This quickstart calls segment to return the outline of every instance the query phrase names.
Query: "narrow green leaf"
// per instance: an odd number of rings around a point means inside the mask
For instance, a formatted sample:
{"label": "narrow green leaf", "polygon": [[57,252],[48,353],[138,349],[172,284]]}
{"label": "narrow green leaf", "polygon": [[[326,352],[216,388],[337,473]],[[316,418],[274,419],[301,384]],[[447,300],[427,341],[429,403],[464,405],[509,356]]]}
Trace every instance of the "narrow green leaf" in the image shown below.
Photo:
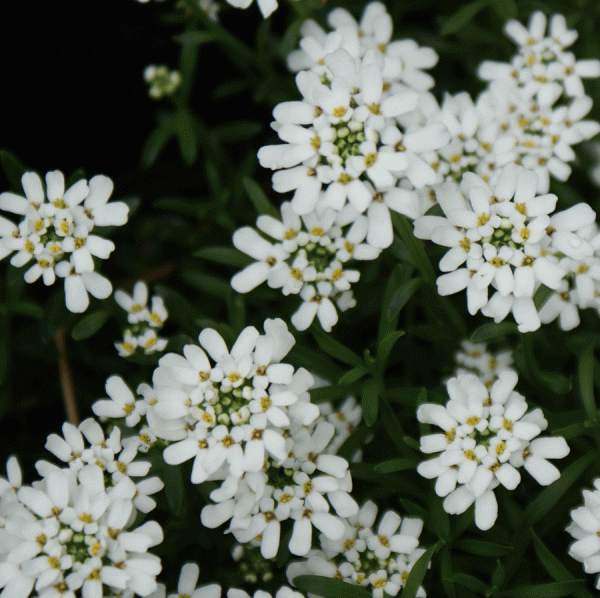
{"label": "narrow green leaf", "polygon": [[517,4],[515,0],[494,0],[490,4],[500,17],[502,19],[506,21],[518,18],[518,13]]}
{"label": "narrow green leaf", "polygon": [[494,557],[498,557],[503,556],[512,550],[512,547],[492,542],[473,539],[459,538],[461,539],[456,540],[453,546],[467,553],[481,556]]}
{"label": "narrow green leaf", "polygon": [[517,324],[510,322],[498,322],[500,323],[491,322],[480,326],[471,334],[471,342],[485,342],[499,338],[510,334],[514,334],[518,332]]}
{"label": "narrow green leaf", "polygon": [[478,13],[490,3],[490,0],[476,0],[463,6],[445,21],[440,30],[440,35],[444,36],[458,32],[466,26],[475,16]]}
{"label": "narrow green leaf", "polygon": [[213,295],[223,298],[227,297],[229,293],[233,292],[228,282],[216,276],[202,273],[195,270],[186,270],[180,273],[182,279],[190,285],[212,295]]}
{"label": "narrow green leaf", "polygon": [[252,258],[233,247],[221,246],[209,246],[200,248],[192,253],[193,256],[222,264],[229,265],[239,268],[243,268],[255,261]]}
{"label": "narrow green leaf", "polygon": [[434,493],[430,493],[428,498],[430,517],[428,517],[431,526],[440,539],[447,543],[450,540],[451,536],[450,520],[448,514],[443,507],[443,499],[439,497]]}
{"label": "narrow green leaf", "polygon": [[570,380],[563,375],[557,372],[540,371],[538,374],[539,381],[548,389],[557,394],[566,394],[570,392],[572,388],[572,384]]}
{"label": "narrow green leaf", "polygon": [[263,126],[260,122],[254,121],[233,121],[219,126],[212,129],[212,133],[223,143],[231,143],[253,138],[261,132]]}
{"label": "narrow green leaf", "polygon": [[493,587],[501,587],[504,582],[505,578],[505,569],[500,559],[497,559],[497,563],[496,568],[493,573],[491,582]]}
{"label": "narrow green leaf", "polygon": [[151,166],[156,160],[161,151],[163,150],[169,140],[173,137],[175,133],[171,117],[169,119],[161,123],[150,135],[142,148],[141,159],[142,166],[147,167]]}
{"label": "narrow green leaf", "polygon": [[398,330],[400,331],[391,332],[386,335],[381,341],[378,346],[377,355],[377,361],[382,372],[386,364],[390,353],[396,341],[404,335],[406,331]]}
{"label": "narrow green leaf", "polygon": [[[11,339],[10,328],[10,317],[7,309],[4,305],[0,305],[0,385],[2,384],[9,368]],[[0,411],[3,411],[2,407],[0,407]]]}
{"label": "narrow green leaf", "polygon": [[362,392],[362,404],[363,418],[366,424],[371,427],[376,424],[379,406],[379,386],[377,380],[370,378],[364,382]]}
{"label": "narrow green leaf", "polygon": [[395,290],[391,297],[386,310],[386,316],[388,320],[392,320],[402,309],[419,288],[426,282],[422,277],[417,277],[410,280]]}
{"label": "narrow green leaf", "polygon": [[410,469],[414,469],[418,465],[418,461],[411,459],[396,458],[383,461],[375,465],[374,470],[376,473],[385,474]]}
{"label": "narrow green leaf", "polygon": [[178,139],[181,154],[186,164],[191,165],[196,160],[197,154],[197,140],[196,129],[193,115],[189,111],[181,109],[176,114],[173,120],[174,131]]}
{"label": "narrow green leaf", "polygon": [[459,572],[453,575],[450,579],[450,581],[457,583],[473,591],[477,592],[482,595],[484,595],[488,589],[488,585],[479,579],[471,575]]}
{"label": "narrow green leaf", "polygon": [[[563,564],[543,543],[538,537],[532,529],[530,532],[534,542],[534,548],[541,563],[548,573],[557,581],[566,581],[575,579],[569,571]],[[592,598],[592,594],[583,588],[574,592],[575,598]]]}
{"label": "narrow green leaf", "polygon": [[388,279],[382,301],[378,332],[378,343],[387,334],[396,330],[397,328],[398,314],[389,320],[386,315],[390,301],[396,290],[412,277],[414,267],[402,262],[395,265]]}
{"label": "narrow green leaf", "polygon": [[71,337],[75,340],[82,340],[91,337],[100,330],[110,315],[110,311],[101,309],[87,314],[78,321],[74,326],[71,332]]}
{"label": "narrow green leaf", "polygon": [[552,430],[553,435],[560,436],[564,437],[566,440],[580,436],[586,433],[586,429],[583,423],[577,423],[561,428]]}
{"label": "narrow green leaf", "polygon": [[320,348],[325,352],[338,360],[355,367],[365,367],[365,362],[357,355],[341,343],[337,341],[331,336],[323,331],[313,327],[311,329],[312,334]]}
{"label": "narrow green leaf", "polygon": [[534,306],[538,312],[548,300],[554,292],[553,290],[549,288],[542,284],[535,292],[533,298]]}
{"label": "narrow green leaf", "polygon": [[415,598],[424,578],[426,572],[430,561],[433,555],[443,544],[440,540],[437,543],[428,548],[414,564],[406,581],[400,598]]}
{"label": "narrow green leaf", "polygon": [[30,169],[26,168],[15,155],[3,148],[0,152],[0,162],[11,187],[11,189],[17,192],[22,192],[21,179],[22,175]]}
{"label": "narrow green leaf", "polygon": [[578,369],[578,387],[579,393],[584,410],[588,419],[593,420],[596,415],[596,408],[594,394],[594,342],[587,345],[579,354]]}
{"label": "narrow green leaf", "polygon": [[442,584],[447,595],[451,598],[456,598],[457,595],[454,583],[451,579],[454,574],[451,551],[449,546],[445,545],[441,550],[440,559],[440,569]]}
{"label": "narrow green leaf", "polygon": [[320,402],[328,402],[337,400],[357,393],[360,389],[362,385],[360,384],[334,385],[321,387],[309,390],[309,393],[311,397],[311,402],[319,403]]}
{"label": "narrow green leaf", "polygon": [[338,385],[349,384],[357,381],[364,376],[370,372],[366,367],[362,366],[358,366],[347,372],[338,380]]}
{"label": "narrow green leaf", "polygon": [[313,594],[327,598],[372,598],[372,594],[359,586],[343,581],[322,576],[308,575],[301,575],[294,578],[292,582],[300,591]]}
{"label": "narrow green leaf", "polygon": [[39,304],[32,301],[17,301],[8,305],[9,312],[24,315],[36,319],[42,319],[43,315],[43,308]]}
{"label": "narrow green leaf", "polygon": [[203,326],[197,323],[202,319],[202,314],[190,302],[177,292],[163,285],[155,285],[154,288],[155,293],[162,297],[165,303],[169,316],[179,323],[182,329],[186,331],[190,336],[195,336]]}
{"label": "narrow green leaf", "polygon": [[164,482],[164,489],[169,508],[174,515],[181,517],[185,511],[185,492],[183,476],[180,467],[166,466],[163,469],[162,478]]}
{"label": "narrow green leaf", "polygon": [[195,30],[189,30],[175,36],[174,39],[177,43],[184,44],[190,44],[199,45],[212,42],[216,40],[217,36],[212,32],[203,31]]}
{"label": "narrow green leaf", "polygon": [[[384,396],[380,404],[382,412],[382,421],[389,437],[403,457],[413,459],[417,458],[414,451],[414,446],[410,445],[407,439],[412,440],[411,438],[405,435],[401,423],[396,414]],[[417,442],[417,451],[419,446]]]}
{"label": "narrow green leaf", "polygon": [[523,520],[532,524],[543,518],[554,506],[557,502],[598,457],[597,452],[592,452],[584,455],[565,468],[561,473],[561,477],[550,485],[543,489],[537,497],[529,503],[523,514]]}
{"label": "narrow green leaf", "polygon": [[519,586],[512,589],[503,591],[502,595],[508,598],[560,598],[564,596],[570,596],[576,591],[584,588],[585,584],[585,580],[581,579],[550,583],[527,586]]}
{"label": "narrow green leaf", "polygon": [[243,177],[242,183],[247,194],[256,211],[259,215],[266,214],[280,220],[281,216],[279,210],[274,207],[270,202],[267,196],[260,186],[255,181],[248,177]]}

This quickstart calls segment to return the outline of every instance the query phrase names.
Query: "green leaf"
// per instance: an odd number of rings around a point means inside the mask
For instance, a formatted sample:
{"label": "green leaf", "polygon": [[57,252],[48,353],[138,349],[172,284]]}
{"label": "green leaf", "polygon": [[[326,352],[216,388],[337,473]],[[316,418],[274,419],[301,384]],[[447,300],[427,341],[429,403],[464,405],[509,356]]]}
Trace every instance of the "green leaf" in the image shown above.
{"label": "green leaf", "polygon": [[440,30],[440,35],[444,36],[458,32],[462,29],[483,9],[490,4],[490,0],[476,0],[463,6],[445,21]]}
{"label": "green leaf", "polygon": [[515,0],[495,0],[490,3],[491,7],[495,10],[499,17],[505,21],[518,18],[518,11],[517,4]]}
{"label": "green leaf", "polygon": [[377,355],[377,359],[382,368],[387,361],[389,354],[395,343],[395,342],[405,334],[405,331],[401,330],[388,333],[381,341],[378,346]]}
{"label": "green leaf", "polygon": [[212,133],[218,138],[221,143],[227,143],[236,142],[253,138],[260,133],[264,126],[260,122],[252,121],[234,121],[219,126],[212,129]]}
{"label": "green leaf", "polygon": [[430,515],[428,519],[432,528],[441,540],[448,542],[451,538],[450,520],[448,514],[443,507],[443,499],[439,497],[434,493],[430,493],[428,499]]}
{"label": "green leaf", "polygon": [[321,387],[309,390],[309,393],[311,397],[311,402],[317,403],[334,401],[348,396],[354,394],[360,390],[361,384],[349,384],[347,385],[337,385]]}
{"label": "green leaf", "polygon": [[596,415],[596,408],[594,394],[594,342],[587,344],[579,354],[578,369],[578,387],[579,393],[584,410],[588,419],[593,420]]}
{"label": "green leaf", "polygon": [[347,372],[338,380],[338,384],[342,385],[345,384],[350,384],[357,381],[364,376],[370,372],[365,366],[358,366]]}
{"label": "green leaf", "polygon": [[17,192],[22,193],[23,191],[21,183],[21,176],[30,169],[26,168],[15,155],[3,148],[0,152],[0,159],[3,169],[12,189]]}
{"label": "green leaf", "polygon": [[550,372],[540,371],[538,376],[539,381],[548,389],[557,394],[566,394],[570,392],[572,388],[572,384],[570,380],[561,374],[556,372]]}
{"label": "green leaf", "polygon": [[378,381],[373,378],[370,378],[364,382],[362,392],[362,404],[363,418],[366,424],[370,427],[376,424],[379,406],[379,386]]}
{"label": "green leaf", "polygon": [[491,582],[493,587],[501,587],[504,582],[505,578],[505,569],[500,559],[497,559],[497,565],[495,570],[493,574]]}
{"label": "green leaf", "polygon": [[426,282],[422,277],[418,277],[411,279],[396,289],[393,293],[388,304],[386,312],[386,316],[388,320],[392,320],[402,309],[419,288]]}
{"label": "green leaf", "polygon": [[442,584],[447,595],[451,598],[457,598],[456,589],[454,584],[451,580],[454,574],[450,546],[446,545],[441,549],[440,560],[440,571]]}
{"label": "green leaf", "polygon": [[517,324],[510,322],[498,322],[500,323],[490,322],[492,323],[487,323],[480,326],[473,332],[470,338],[471,342],[485,342],[496,339],[500,337],[503,337],[509,334],[514,334],[518,333]]}
{"label": "green leaf", "polygon": [[527,586],[519,586],[512,589],[503,591],[502,595],[508,598],[560,598],[564,596],[569,596],[578,590],[583,589],[585,585],[585,580],[573,580]]}
{"label": "green leaf", "polygon": [[202,314],[189,302],[181,295],[175,291],[163,285],[155,285],[154,288],[155,293],[163,298],[170,317],[171,317],[180,324],[182,329],[190,336],[197,336],[200,327],[197,321],[202,318]]}
{"label": "green leaf", "polygon": [[414,469],[418,464],[419,462],[412,459],[394,458],[379,463],[374,466],[374,472],[382,474],[393,473],[399,471],[410,469]]}
{"label": "green leaf", "polygon": [[414,564],[410,571],[401,595],[400,598],[415,598],[424,578],[426,572],[430,561],[433,555],[443,544],[443,542],[439,541],[437,543],[428,548]]}
{"label": "green leaf", "polygon": [[195,30],[189,30],[175,36],[174,39],[177,43],[184,44],[188,44],[199,45],[212,42],[218,39],[214,32],[211,32]]}
{"label": "green leaf", "polygon": [[172,118],[172,116],[159,125],[150,135],[142,148],[141,159],[142,166],[147,167],[151,166],[156,160],[161,151],[163,150],[167,143],[175,134]]}
{"label": "green leaf", "polygon": [[300,591],[313,594],[327,598],[372,598],[372,593],[367,591],[359,586],[343,581],[322,576],[308,575],[301,575],[294,578],[292,582]]}
{"label": "green leaf", "polygon": [[217,276],[201,273],[195,270],[186,270],[180,273],[182,279],[190,285],[212,295],[224,298],[228,296],[228,294],[233,292],[230,284]]}
{"label": "green leaf", "polygon": [[450,579],[450,581],[457,583],[484,596],[488,589],[488,585],[479,579],[471,575],[459,572],[454,574]]}
{"label": "green leaf", "polygon": [[164,483],[164,489],[168,505],[172,513],[178,517],[184,516],[185,508],[185,491],[183,475],[180,467],[164,465],[162,479]]}
{"label": "green leaf", "polygon": [[280,211],[271,204],[267,196],[260,186],[255,181],[248,177],[243,177],[242,183],[247,194],[256,211],[259,215],[264,214],[269,215],[278,220],[281,220]]}
{"label": "green leaf", "polygon": [[42,319],[44,313],[43,309],[39,304],[32,301],[17,301],[13,303],[9,303],[8,308],[11,313],[23,315],[36,319]]}
{"label": "green leaf", "polygon": [[331,336],[318,328],[312,327],[311,330],[312,334],[320,348],[325,352],[338,360],[355,367],[365,367],[365,362],[357,355],[341,343],[337,341]]}
{"label": "green leaf", "polygon": [[553,435],[560,436],[564,437],[566,440],[580,436],[588,432],[587,431],[583,423],[576,423],[565,427],[552,430]]}
{"label": "green leaf", "polygon": [[[3,382],[9,367],[11,338],[10,329],[10,319],[7,308],[3,305],[0,305],[0,386]],[[4,409],[0,409],[1,412]]]}
{"label": "green leaf", "polygon": [[[538,537],[532,529],[530,532],[534,542],[534,548],[539,559],[542,565],[551,576],[557,581],[566,581],[575,579],[573,576],[557,557],[548,549]],[[581,589],[574,592],[575,598],[592,598],[592,596],[586,589]]]}
{"label": "green leaf", "polygon": [[553,293],[554,295],[554,291],[542,284],[535,292],[533,298],[534,306],[538,312],[548,300]]}
{"label": "green leaf", "polygon": [[186,164],[190,165],[196,160],[197,154],[197,141],[196,128],[193,115],[187,110],[181,109],[176,114],[173,120],[174,131],[178,139],[181,154]]}
{"label": "green leaf", "polygon": [[110,315],[110,311],[102,309],[90,313],[81,318],[74,326],[71,332],[71,337],[76,341],[85,339],[91,337],[100,330]]}
{"label": "green leaf", "polygon": [[465,552],[476,555],[490,557],[498,557],[503,556],[512,550],[512,547],[487,541],[462,538],[455,541],[454,546],[459,549]]}
{"label": "green leaf", "polygon": [[550,485],[543,489],[537,497],[529,503],[523,514],[523,520],[532,524],[540,520],[554,507],[557,502],[598,457],[597,452],[592,452],[584,455],[565,468],[561,473],[561,477]]}
{"label": "green leaf", "polygon": [[255,261],[252,258],[233,247],[221,246],[208,246],[197,250],[192,253],[193,256],[221,264],[233,266],[237,268],[243,268]]}

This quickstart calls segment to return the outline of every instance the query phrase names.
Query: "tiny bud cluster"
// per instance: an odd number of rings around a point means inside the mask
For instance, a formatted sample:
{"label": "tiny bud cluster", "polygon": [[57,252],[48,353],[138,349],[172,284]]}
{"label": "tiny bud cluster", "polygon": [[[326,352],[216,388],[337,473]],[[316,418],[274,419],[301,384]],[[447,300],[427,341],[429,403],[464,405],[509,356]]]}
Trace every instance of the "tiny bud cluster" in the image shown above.
{"label": "tiny bud cluster", "polygon": [[151,307],[147,307],[148,299],[148,288],[145,282],[139,280],[135,285],[131,296],[120,289],[115,290],[114,297],[118,305],[127,311],[127,317],[130,325],[126,327],[123,333],[124,337],[121,342],[116,342],[115,346],[121,357],[127,357],[135,353],[139,348],[146,355],[164,350],[167,344],[167,339],[157,337],[157,332],[164,324],[168,316],[162,297],[156,296],[151,297]]}

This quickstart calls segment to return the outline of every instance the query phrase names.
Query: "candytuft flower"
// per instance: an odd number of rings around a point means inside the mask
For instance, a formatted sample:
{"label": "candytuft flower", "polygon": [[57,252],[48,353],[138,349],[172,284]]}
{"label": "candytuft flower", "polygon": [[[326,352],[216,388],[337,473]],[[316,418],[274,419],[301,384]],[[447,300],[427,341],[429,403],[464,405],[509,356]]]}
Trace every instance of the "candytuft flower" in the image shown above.
{"label": "candytuft flower", "polygon": [[19,268],[34,259],[34,263],[25,273],[24,278],[29,284],[41,277],[46,285],[54,284],[57,276],[64,279],[66,307],[73,312],[84,312],[89,304],[88,292],[99,299],[107,298],[113,290],[110,281],[94,271],[94,258],[107,259],[115,247],[111,241],[90,233],[96,224],[100,226],[121,226],[127,221],[128,207],[124,202],[107,202],[113,190],[112,180],[103,175],[96,175],[89,182],[81,179],[65,190],[64,174],[58,170],[46,173],[45,186],[36,172],[26,172],[20,180],[26,197],[10,192],[0,193],[0,208],[23,217],[18,226],[3,217],[0,223],[0,256],[5,257],[16,251],[11,258],[11,264]]}

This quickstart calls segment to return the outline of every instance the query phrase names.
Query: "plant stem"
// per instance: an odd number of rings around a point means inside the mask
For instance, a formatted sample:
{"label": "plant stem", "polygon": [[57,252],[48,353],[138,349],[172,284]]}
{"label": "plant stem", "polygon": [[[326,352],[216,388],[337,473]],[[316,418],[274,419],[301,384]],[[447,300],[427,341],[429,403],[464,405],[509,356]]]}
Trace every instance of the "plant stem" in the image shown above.
{"label": "plant stem", "polygon": [[61,327],[55,334],[55,341],[59,354],[59,373],[67,421],[73,425],[77,426],[79,422],[79,416],[73,381],[72,371],[68,359],[66,347],[66,331],[65,327]]}

